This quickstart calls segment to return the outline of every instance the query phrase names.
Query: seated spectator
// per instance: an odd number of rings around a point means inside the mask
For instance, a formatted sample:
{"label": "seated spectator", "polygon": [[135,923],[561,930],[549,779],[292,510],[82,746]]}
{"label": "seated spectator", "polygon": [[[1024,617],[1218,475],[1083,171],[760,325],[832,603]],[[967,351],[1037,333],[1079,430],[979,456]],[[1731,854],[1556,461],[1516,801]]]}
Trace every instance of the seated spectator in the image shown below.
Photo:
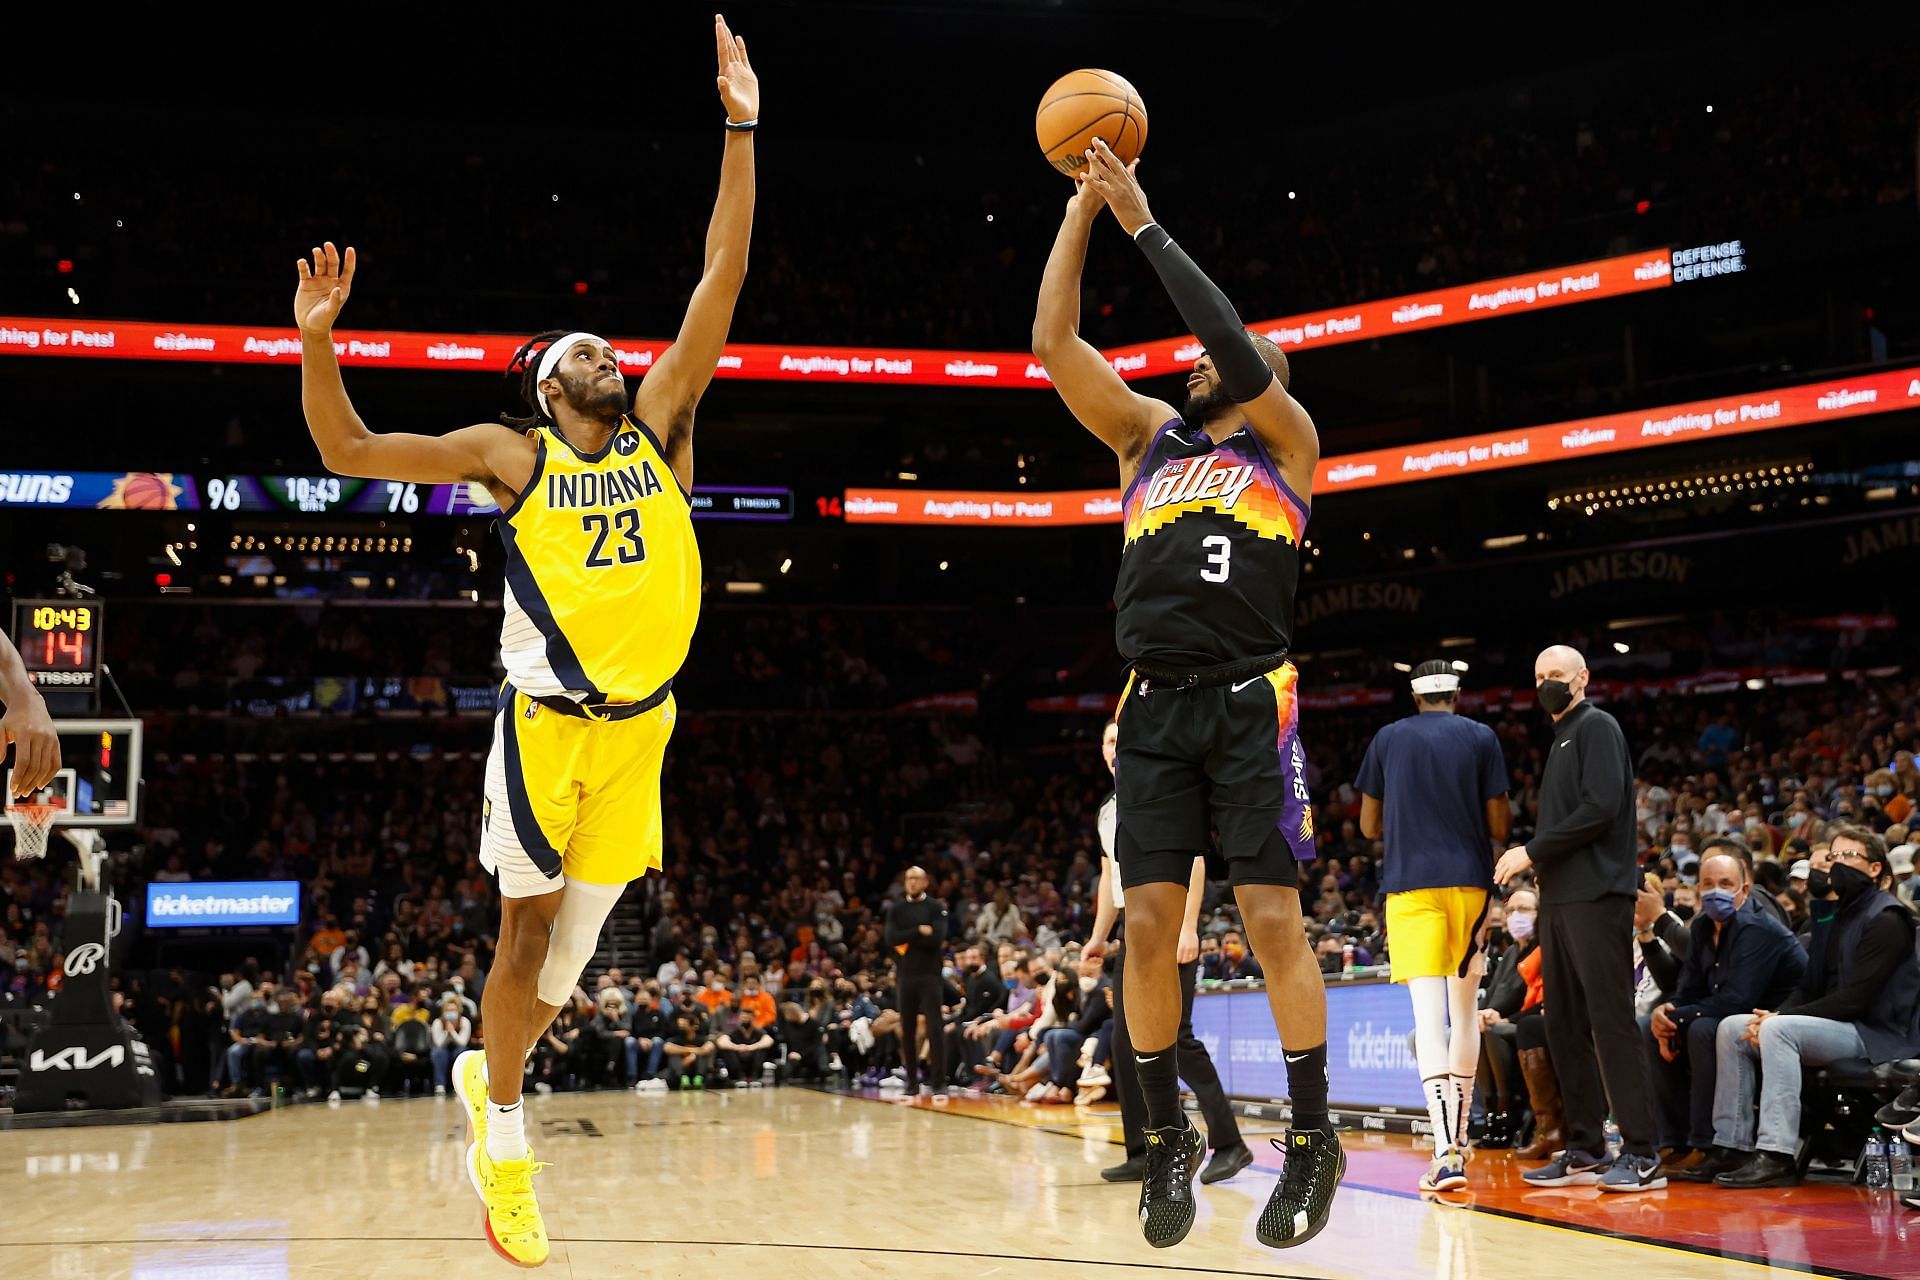
{"label": "seated spectator", "polygon": [[427,1083],[434,1078],[432,1032],[426,1022],[410,1017],[398,1022],[392,1029],[388,1045],[393,1056],[391,1065],[389,1088],[398,1087],[411,1096],[417,1083],[424,1090]]}
{"label": "seated spectator", "polygon": [[1242,978],[1261,978],[1263,974],[1260,964],[1246,948],[1242,935],[1238,930],[1229,929],[1221,936],[1218,962],[1208,972],[1203,955],[1201,976],[1212,980],[1227,981]]}
{"label": "seated spectator", "polygon": [[643,1087],[665,1087],[661,1077],[667,1042],[672,1026],[656,996],[643,985],[634,992],[632,1007],[627,1016],[627,1029],[630,1033],[624,1044],[626,1080]]}
{"label": "seated spectator", "polygon": [[255,993],[232,1018],[229,1028],[229,1043],[225,1059],[227,1086],[224,1096],[237,1097],[246,1091],[249,1079],[247,1067],[257,1051],[272,1047],[265,1034],[268,1015],[265,998]]}
{"label": "seated spectator", "polygon": [[304,1032],[305,1021],[296,992],[282,987],[274,993],[271,1009],[263,1019],[258,1042],[251,1052],[250,1075],[253,1083],[252,1096],[262,1096],[271,1074],[290,1081],[297,1073],[295,1054]]}
{"label": "seated spectator", "polygon": [[596,1010],[589,1022],[586,1035],[592,1041],[591,1080],[597,1082],[604,1080],[625,1084],[630,1082],[626,1075],[630,1043],[632,1039],[631,1014],[624,991],[611,983],[611,975],[603,975]]}
{"label": "seated spectator", "polygon": [[778,1024],[780,1064],[779,1079],[784,1080],[825,1080],[830,1070],[830,1063],[823,1024],[819,1015],[810,1012],[797,1003],[789,1001],[780,1006],[781,1016]]}
{"label": "seated spectator", "polygon": [[450,1073],[453,1061],[471,1043],[472,1023],[465,1015],[458,997],[450,993],[441,999],[439,1016],[431,1024],[431,1055],[435,1096],[443,1095],[451,1085]]}
{"label": "seated spectator", "polygon": [[753,1025],[757,1029],[766,1029],[772,1025],[776,1016],[775,998],[763,988],[761,978],[756,974],[743,976],[738,1008],[751,1016]]}
{"label": "seated spectator", "polygon": [[1671,998],[1654,1009],[1646,1041],[1659,1147],[1672,1149],[1667,1160],[1668,1176],[1685,1176],[1711,1159],[1716,1035],[1720,1021],[1731,1015],[1778,1006],[1802,979],[1806,959],[1786,925],[1765,909],[1766,895],[1754,893],[1745,862],[1734,849],[1716,848],[1714,841],[1701,864],[1699,885],[1703,910],[1691,920],[1687,953]]}
{"label": "seated spectator", "polygon": [[742,1007],[734,1016],[733,1023],[716,1038],[715,1045],[734,1088],[744,1088],[762,1083],[763,1069],[776,1066],[775,1039],[769,1031],[756,1025],[752,1014]]}
{"label": "seated spectator", "polygon": [[[1519,1129],[1516,1101],[1524,1090],[1528,1094],[1535,1119],[1535,1147],[1544,1139],[1559,1143],[1561,1124],[1557,1085],[1546,1062],[1543,1026],[1539,1026],[1544,986],[1539,970],[1538,938],[1535,928],[1537,897],[1531,888],[1514,889],[1504,905],[1504,929],[1510,940],[1484,989],[1479,1016],[1482,1028],[1480,1080],[1491,1082],[1494,1096],[1488,1108],[1488,1147],[1512,1147]],[[1522,1023],[1530,1029],[1524,1043],[1518,1034]]]}
{"label": "seated spectator", "polygon": [[[1828,851],[1814,859],[1809,884],[1813,899],[1811,947],[1803,980],[1779,1011],[1728,1016],[1718,1027],[1714,1154],[1696,1172],[1714,1171],[1719,1186],[1742,1188],[1796,1185],[1803,1067],[1840,1063],[1879,1064],[1920,1053],[1920,958],[1915,958],[1915,916],[1887,890],[1893,879],[1882,837],[1864,828],[1841,825],[1830,831]],[[1756,1097],[1759,1104],[1757,1133],[1754,1112]]]}
{"label": "seated spectator", "polygon": [[706,1076],[715,1071],[716,1049],[705,1013],[697,1002],[681,1006],[675,1013],[673,1030],[665,1046],[668,1084],[670,1088],[705,1088]]}
{"label": "seated spectator", "polygon": [[334,1058],[341,1030],[340,1017],[344,996],[336,989],[331,989],[321,994],[318,1008],[307,1021],[301,1046],[296,1050],[296,1063],[309,1100],[316,1099],[332,1087]]}

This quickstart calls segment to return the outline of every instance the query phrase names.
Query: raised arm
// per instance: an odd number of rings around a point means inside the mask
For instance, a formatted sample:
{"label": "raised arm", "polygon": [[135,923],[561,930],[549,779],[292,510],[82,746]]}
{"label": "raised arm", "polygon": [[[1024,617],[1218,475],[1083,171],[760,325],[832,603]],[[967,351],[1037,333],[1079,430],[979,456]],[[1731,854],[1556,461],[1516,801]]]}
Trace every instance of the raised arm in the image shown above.
{"label": "raised arm", "polygon": [[1033,350],[1071,412],[1092,433],[1113,449],[1120,461],[1122,484],[1130,483],[1157,425],[1177,415],[1170,405],[1133,392],[1101,353],[1079,336],[1081,280],[1091,228],[1103,204],[1098,192],[1079,178],[1043,273],[1032,334]]}
{"label": "raised arm", "polygon": [[345,388],[332,340],[332,329],[351,291],[357,264],[356,251],[349,246],[343,257],[331,241],[312,250],[312,262],[297,260],[299,280],[293,312],[302,337],[302,400],[304,415],[326,469],[341,475],[420,483],[484,482],[504,508],[530,480],[536,451],[530,439],[502,425],[484,424],[462,428],[441,436],[371,432],[354,409]]}
{"label": "raised arm", "polygon": [[757,78],[749,62],[744,39],[734,36],[720,17],[716,16],[717,83],[728,121],[719,190],[706,241],[702,277],[693,292],[677,338],[643,378],[635,394],[635,415],[663,433],[669,462],[687,491],[692,487],[691,435],[695,406],[710,383],[725,344],[734,308],[745,278],[755,202],[754,148],[752,127],[759,119],[760,93]]}
{"label": "raised arm", "polygon": [[1096,140],[1087,174],[1088,184],[1097,188],[1120,224],[1151,262],[1184,320],[1205,347],[1225,394],[1241,408],[1257,436],[1278,461],[1284,477],[1298,493],[1308,494],[1320,451],[1317,430],[1243,326],[1231,302],[1155,221],[1131,166],[1123,165],[1103,140]]}
{"label": "raised arm", "polygon": [[0,755],[10,746],[13,753],[11,786],[5,799],[28,795],[49,784],[62,767],[59,741],[41,695],[30,680],[21,656],[10,640],[0,635],[0,711]]}

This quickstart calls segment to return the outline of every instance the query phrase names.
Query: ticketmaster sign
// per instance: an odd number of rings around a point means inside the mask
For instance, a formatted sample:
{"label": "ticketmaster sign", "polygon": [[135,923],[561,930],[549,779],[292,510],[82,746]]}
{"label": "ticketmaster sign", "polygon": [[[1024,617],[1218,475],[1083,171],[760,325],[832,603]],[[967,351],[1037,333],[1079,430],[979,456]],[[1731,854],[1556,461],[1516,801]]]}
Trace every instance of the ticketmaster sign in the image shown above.
{"label": "ticketmaster sign", "polygon": [[[1327,988],[1329,1101],[1353,1107],[1391,1106],[1421,1111],[1425,1106],[1411,1044],[1412,1010],[1406,987],[1377,982],[1331,982]],[[1193,1022],[1197,1036],[1206,1044],[1229,1096],[1264,1101],[1288,1096],[1284,1060],[1265,991],[1238,991],[1204,994],[1194,1001]]]}
{"label": "ticketmaster sign", "polygon": [[242,926],[253,925],[298,925],[300,894],[298,881],[252,882],[150,883],[147,888],[146,923],[149,928]]}

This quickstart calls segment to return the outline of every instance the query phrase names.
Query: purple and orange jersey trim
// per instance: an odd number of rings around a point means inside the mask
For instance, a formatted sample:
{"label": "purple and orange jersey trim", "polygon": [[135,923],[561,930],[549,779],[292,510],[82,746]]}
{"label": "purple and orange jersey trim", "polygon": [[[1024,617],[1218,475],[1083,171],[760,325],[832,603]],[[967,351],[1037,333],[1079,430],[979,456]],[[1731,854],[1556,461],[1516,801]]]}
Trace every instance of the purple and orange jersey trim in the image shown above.
{"label": "purple and orange jersey trim", "polygon": [[[1124,515],[1125,543],[1129,545],[1190,513],[1211,510],[1234,519],[1259,536],[1299,545],[1310,513],[1307,506],[1282,480],[1251,430],[1241,432],[1204,453],[1164,459],[1150,475],[1144,468],[1126,493]],[[1168,424],[1156,438],[1149,452],[1149,462],[1169,430],[1176,424]]]}
{"label": "purple and orange jersey trim", "polygon": [[1312,807],[1306,781],[1305,755],[1299,737],[1298,670],[1289,662],[1264,676],[1275,692],[1277,727],[1276,747],[1287,792],[1283,800],[1278,825],[1298,861],[1309,862],[1317,858]]}

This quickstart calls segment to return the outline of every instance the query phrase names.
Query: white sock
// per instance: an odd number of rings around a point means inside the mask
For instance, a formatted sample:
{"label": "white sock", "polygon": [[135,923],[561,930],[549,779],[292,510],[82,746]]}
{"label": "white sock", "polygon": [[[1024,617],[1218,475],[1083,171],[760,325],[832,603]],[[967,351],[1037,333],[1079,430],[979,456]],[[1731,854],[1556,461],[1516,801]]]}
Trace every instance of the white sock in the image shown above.
{"label": "white sock", "polygon": [[1447,1010],[1447,980],[1439,977],[1413,978],[1408,984],[1414,1014],[1416,1059],[1429,1109],[1436,1155],[1454,1145],[1456,1107],[1448,1065]]}
{"label": "white sock", "polygon": [[1441,1075],[1422,1080],[1428,1106],[1436,1155],[1442,1154],[1453,1144],[1455,1095],[1451,1076]]}
{"label": "white sock", "polygon": [[529,1153],[524,1133],[524,1099],[507,1106],[495,1103],[490,1099],[487,1104],[488,1119],[487,1152],[490,1159],[495,1161],[527,1159]]}

